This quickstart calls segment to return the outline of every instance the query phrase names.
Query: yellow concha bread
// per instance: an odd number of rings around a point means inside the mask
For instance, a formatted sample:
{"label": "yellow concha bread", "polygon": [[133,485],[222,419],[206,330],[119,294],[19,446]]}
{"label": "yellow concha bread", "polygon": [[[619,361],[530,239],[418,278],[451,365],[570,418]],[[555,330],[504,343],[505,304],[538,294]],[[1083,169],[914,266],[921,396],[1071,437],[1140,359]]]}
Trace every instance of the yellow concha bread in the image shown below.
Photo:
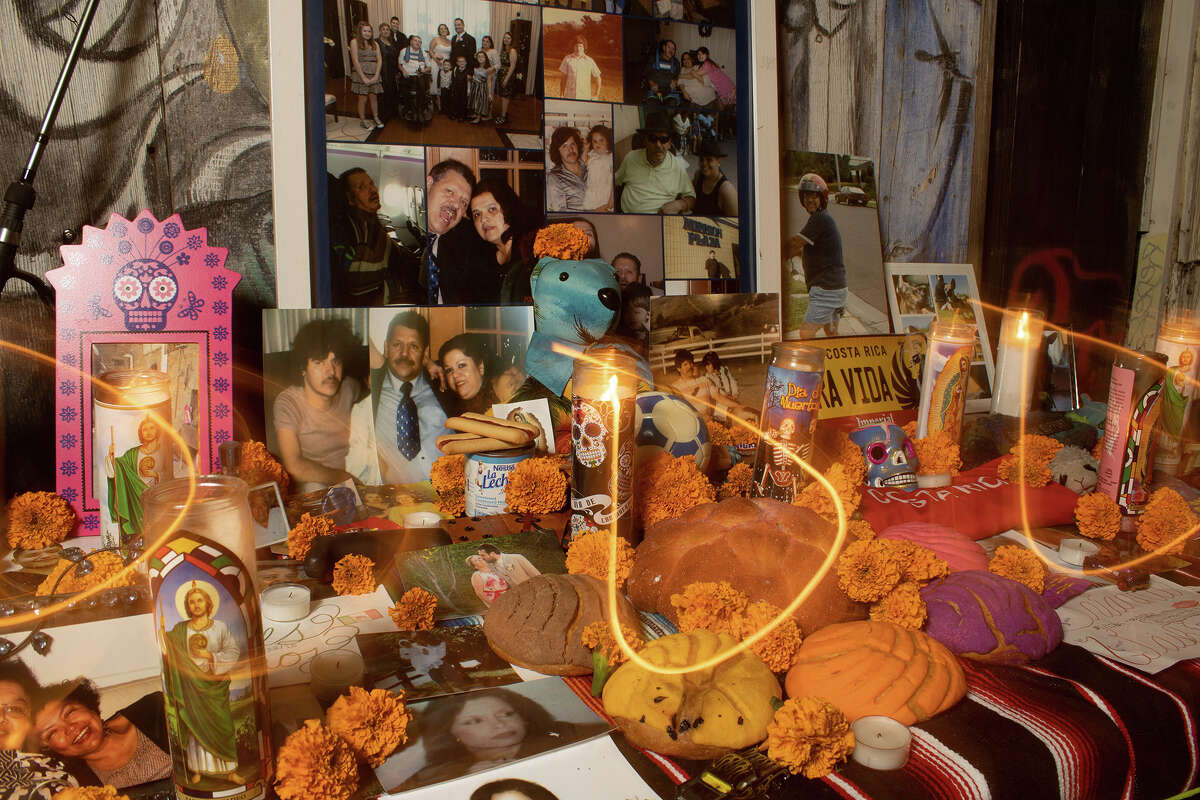
{"label": "yellow concha bread", "polygon": [[888,716],[908,726],[925,720],[957,703],[966,693],[965,675],[956,657],[943,645],[922,631],[911,630],[889,622],[866,620],[831,625],[813,633],[804,640],[785,679],[788,697],[820,696],[839,708],[850,723],[868,714]]}
{"label": "yellow concha bread", "polygon": [[[767,727],[774,714],[772,699],[782,697],[779,682],[763,661],[749,650],[710,668],[672,675],[660,675],[628,662],[619,667],[608,680],[603,691],[604,706],[633,744],[664,754],[693,759],[708,759],[764,741]],[[681,667],[701,662],[737,644],[729,635],[700,630],[666,636],[652,641],[638,654],[656,666]]]}

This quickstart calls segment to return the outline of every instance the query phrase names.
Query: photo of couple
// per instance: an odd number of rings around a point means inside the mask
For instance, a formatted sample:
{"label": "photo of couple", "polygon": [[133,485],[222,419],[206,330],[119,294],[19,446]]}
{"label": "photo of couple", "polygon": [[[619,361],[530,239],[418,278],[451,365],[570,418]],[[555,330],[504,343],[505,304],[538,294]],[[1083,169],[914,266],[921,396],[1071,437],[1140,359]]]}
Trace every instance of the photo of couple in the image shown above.
{"label": "photo of couple", "polygon": [[565,558],[554,531],[535,530],[482,541],[469,541],[417,551],[399,553],[396,557],[402,592],[418,585],[438,597],[438,618],[452,618],[484,613],[510,588],[541,574],[565,574]]}

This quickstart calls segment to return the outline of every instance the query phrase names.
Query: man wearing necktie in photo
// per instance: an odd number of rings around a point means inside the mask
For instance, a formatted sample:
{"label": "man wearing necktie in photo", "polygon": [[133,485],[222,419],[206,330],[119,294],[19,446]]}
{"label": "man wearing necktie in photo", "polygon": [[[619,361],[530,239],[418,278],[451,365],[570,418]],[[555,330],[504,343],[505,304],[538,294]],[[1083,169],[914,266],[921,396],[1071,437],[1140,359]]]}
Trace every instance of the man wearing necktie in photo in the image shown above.
{"label": "man wearing necktie in photo", "polygon": [[451,58],[453,62],[460,54],[466,58],[468,72],[473,73],[476,61],[475,56],[477,49],[476,41],[473,36],[465,32],[465,24],[463,18],[455,18],[454,23],[455,32],[452,38]]}
{"label": "man wearing necktie in photo", "polygon": [[440,381],[430,375],[427,367],[429,355],[429,329],[427,320],[414,310],[397,313],[389,323],[384,348],[384,366],[372,371],[371,381],[376,436],[382,480],[386,484],[427,481],[433,461],[441,455],[436,446],[436,438],[450,432],[445,426],[447,415],[443,408],[444,393],[440,388]]}
{"label": "man wearing necktie in photo", "polygon": [[428,173],[426,186],[428,239],[421,257],[422,269],[419,279],[427,304],[495,304],[500,295],[500,272],[495,268],[494,251],[480,239],[465,214],[476,184],[476,176],[472,169],[462,162],[448,158],[434,165]]}

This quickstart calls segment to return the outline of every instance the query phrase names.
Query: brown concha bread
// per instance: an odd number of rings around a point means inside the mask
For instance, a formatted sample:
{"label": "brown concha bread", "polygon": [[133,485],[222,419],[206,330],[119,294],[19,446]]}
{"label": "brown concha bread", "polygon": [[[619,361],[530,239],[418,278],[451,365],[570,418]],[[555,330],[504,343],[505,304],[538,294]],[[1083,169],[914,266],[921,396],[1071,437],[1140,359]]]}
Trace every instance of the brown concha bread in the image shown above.
{"label": "brown concha bread", "polygon": [[[581,642],[582,631],[589,624],[607,619],[607,588],[605,583],[591,576],[544,574],[515,585],[500,595],[486,614],[483,629],[494,652],[511,663],[550,675],[574,676],[592,674],[592,654]],[[641,624],[633,605],[618,592],[618,616],[623,624],[640,631]]]}
{"label": "brown concha bread", "polygon": [[[679,516],[651,526],[636,549],[635,561],[625,589],[636,607],[660,613],[677,623],[677,614],[669,598],[694,582],[726,581],[755,601],[768,601],[783,609],[792,601],[818,569],[836,535],[836,528],[812,511],[771,499],[732,498],[721,502],[693,507]],[[805,636],[833,623],[866,618],[867,606],[850,600],[837,586],[836,561],[794,615]]]}

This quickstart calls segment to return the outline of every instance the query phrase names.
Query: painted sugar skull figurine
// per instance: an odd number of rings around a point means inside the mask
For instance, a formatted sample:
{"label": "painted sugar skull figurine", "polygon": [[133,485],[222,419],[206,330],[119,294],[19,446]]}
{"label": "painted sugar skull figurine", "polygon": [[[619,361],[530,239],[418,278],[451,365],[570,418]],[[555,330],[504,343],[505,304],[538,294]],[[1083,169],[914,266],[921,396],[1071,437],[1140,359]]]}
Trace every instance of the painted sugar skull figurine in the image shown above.
{"label": "painted sugar skull figurine", "polygon": [[865,485],[883,488],[899,488],[909,492],[918,488],[916,471],[918,463],[913,443],[899,426],[892,424],[879,424],[861,428],[851,433],[849,438],[862,449],[867,468]]}

